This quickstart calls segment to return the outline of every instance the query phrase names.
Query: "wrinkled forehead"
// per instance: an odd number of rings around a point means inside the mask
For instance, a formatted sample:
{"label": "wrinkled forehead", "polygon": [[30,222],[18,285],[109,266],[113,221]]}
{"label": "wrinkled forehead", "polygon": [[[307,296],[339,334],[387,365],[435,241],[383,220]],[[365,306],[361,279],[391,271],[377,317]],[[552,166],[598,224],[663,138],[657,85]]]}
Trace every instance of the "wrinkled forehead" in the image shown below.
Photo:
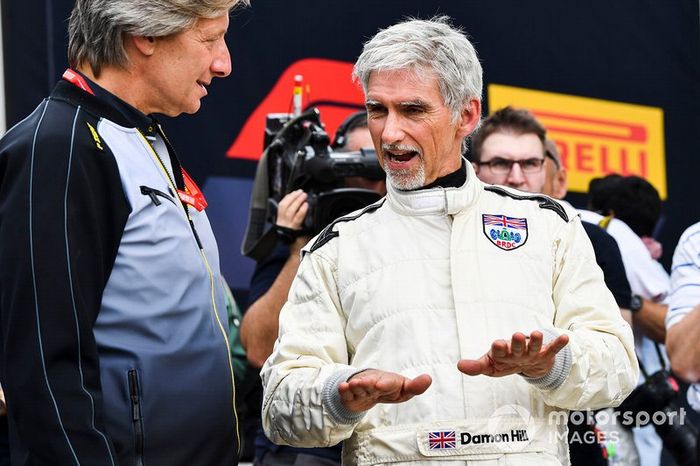
{"label": "wrinkled forehead", "polygon": [[369,71],[368,77],[369,75],[368,83],[375,76],[379,74],[384,75],[398,75],[418,81],[437,79],[437,74],[434,68],[428,65],[416,63],[410,63],[400,67],[386,66],[380,66]]}
{"label": "wrinkled forehead", "polygon": [[439,98],[441,103],[445,103],[437,73],[431,68],[422,67],[418,68],[412,67],[381,69],[374,70],[370,73],[367,86],[365,90],[365,96],[367,101],[373,100],[380,91],[390,91],[397,94],[408,95],[414,94],[415,98],[423,96],[427,99],[430,94],[434,98]]}

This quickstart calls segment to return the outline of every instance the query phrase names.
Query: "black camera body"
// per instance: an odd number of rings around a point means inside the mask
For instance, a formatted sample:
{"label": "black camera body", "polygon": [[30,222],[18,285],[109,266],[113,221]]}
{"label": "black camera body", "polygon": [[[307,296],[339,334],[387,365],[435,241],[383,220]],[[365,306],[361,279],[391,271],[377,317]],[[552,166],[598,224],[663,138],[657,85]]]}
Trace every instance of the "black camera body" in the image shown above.
{"label": "black camera body", "polygon": [[377,201],[382,195],[369,189],[346,187],[347,177],[361,177],[376,180],[384,179],[384,173],[379,164],[374,150],[368,149],[352,152],[340,152],[332,150],[329,136],[326,132],[320,119],[320,113],[316,108],[312,108],[294,118],[287,114],[271,114],[267,116],[265,135],[265,144],[267,155],[267,161],[269,202],[267,222],[275,223],[278,202],[287,194],[297,189],[301,189],[308,193],[309,210],[305,219],[303,229],[305,234],[315,235],[335,219]]}
{"label": "black camera body", "polygon": [[[635,418],[639,418],[639,413],[664,413],[663,417],[667,422],[654,424],[655,430],[662,440],[664,446],[673,457],[679,466],[697,466],[696,453],[698,431],[690,424],[684,424],[678,414],[680,409],[675,402],[678,392],[677,382],[667,370],[660,370],[647,376],[644,382],[636,388],[623,402],[617,409],[619,412],[632,414]],[[651,417],[647,416],[647,422],[633,425],[635,427],[642,427],[649,424]]]}
{"label": "black camera body", "polygon": [[632,413],[636,416],[640,412],[649,412],[664,411],[668,406],[672,404],[677,395],[677,390],[668,379],[672,377],[666,370],[660,370],[646,377],[645,382],[635,388],[619,407],[619,411]]}

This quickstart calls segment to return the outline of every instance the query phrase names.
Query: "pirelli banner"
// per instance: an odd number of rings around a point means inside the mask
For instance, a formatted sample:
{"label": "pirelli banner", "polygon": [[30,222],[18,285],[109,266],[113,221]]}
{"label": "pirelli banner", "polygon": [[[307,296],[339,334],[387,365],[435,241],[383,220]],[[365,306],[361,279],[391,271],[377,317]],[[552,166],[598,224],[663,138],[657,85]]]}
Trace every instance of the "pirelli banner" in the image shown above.
{"label": "pirelli banner", "polygon": [[662,198],[667,198],[666,163],[663,124],[663,110],[659,108],[592,98],[582,97],[495,84],[488,85],[488,100],[491,111],[510,105],[530,110],[546,128],[548,137],[555,141],[568,175],[569,190],[581,193],[587,192],[590,179],[614,173],[640,176],[650,181],[658,190]]}
{"label": "pirelli banner", "polygon": [[[610,173],[637,174],[653,182],[666,202],[657,236],[666,248],[662,261],[668,266],[674,246],[683,228],[700,219],[700,35],[698,0],[661,2],[633,0],[563,2],[556,0],[522,1],[400,0],[376,1],[252,0],[252,6],[233,13],[227,38],[234,70],[228,79],[214,81],[199,113],[162,121],[188,171],[203,190],[209,205],[207,210],[220,247],[223,272],[245,308],[247,290],[254,263],[240,254],[256,165],[262,150],[266,114],[288,112],[291,107],[294,74],[303,74],[304,106],[316,106],[331,138],[342,118],[363,105],[363,94],[349,76],[363,43],[377,31],[408,16],[448,15],[471,36],[484,67],[484,114],[508,104],[529,109],[537,115],[558,145],[569,173],[570,201],[576,206],[585,206],[588,183],[594,177]],[[66,66],[66,25],[74,0],[2,0],[2,25],[8,126],[12,125],[33,110],[54,85]]]}

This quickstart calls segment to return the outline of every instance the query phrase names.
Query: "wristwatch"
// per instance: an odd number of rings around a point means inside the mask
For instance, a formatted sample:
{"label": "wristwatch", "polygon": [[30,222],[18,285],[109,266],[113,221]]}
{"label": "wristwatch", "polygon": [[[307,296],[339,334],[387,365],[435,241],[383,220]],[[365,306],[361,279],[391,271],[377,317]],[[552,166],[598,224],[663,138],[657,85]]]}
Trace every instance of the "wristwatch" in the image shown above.
{"label": "wristwatch", "polygon": [[630,300],[629,309],[632,313],[636,313],[642,308],[643,304],[643,299],[640,295],[636,294],[633,294]]}
{"label": "wristwatch", "polygon": [[287,245],[291,245],[298,237],[304,234],[303,230],[300,229],[298,230],[285,227],[275,224],[274,226],[274,230],[277,236],[283,243]]}

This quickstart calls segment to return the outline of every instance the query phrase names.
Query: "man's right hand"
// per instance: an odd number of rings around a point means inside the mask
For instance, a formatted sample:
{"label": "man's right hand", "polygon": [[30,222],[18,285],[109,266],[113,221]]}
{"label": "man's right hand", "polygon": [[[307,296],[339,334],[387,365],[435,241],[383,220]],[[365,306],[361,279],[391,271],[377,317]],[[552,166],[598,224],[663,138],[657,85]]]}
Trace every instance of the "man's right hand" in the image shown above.
{"label": "man's right hand", "polygon": [[309,208],[307,200],[308,196],[304,191],[299,189],[288,194],[280,200],[278,207],[276,225],[295,230],[300,230]]}
{"label": "man's right hand", "polygon": [[338,389],[344,406],[351,411],[358,412],[366,411],[379,403],[399,403],[407,401],[413,397],[424,393],[432,383],[431,376],[423,374],[413,379],[408,378],[398,374],[374,369],[369,369],[353,375],[347,382],[339,384]]}

